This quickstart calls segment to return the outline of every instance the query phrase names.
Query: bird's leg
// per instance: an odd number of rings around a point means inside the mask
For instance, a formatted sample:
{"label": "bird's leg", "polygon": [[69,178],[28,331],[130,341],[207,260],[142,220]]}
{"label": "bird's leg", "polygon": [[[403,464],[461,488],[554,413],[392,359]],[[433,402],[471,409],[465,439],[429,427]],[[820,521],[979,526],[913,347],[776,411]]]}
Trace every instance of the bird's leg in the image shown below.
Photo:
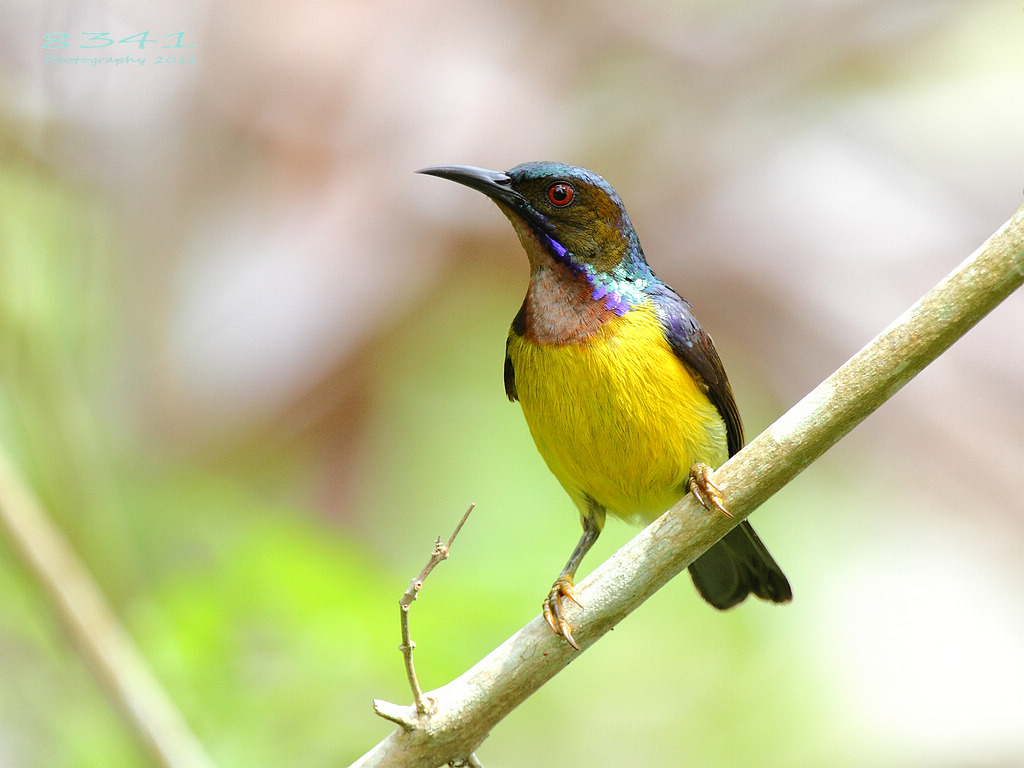
{"label": "bird's leg", "polygon": [[604,516],[602,515],[580,516],[584,531],[569,560],[554,583],[543,606],[543,614],[549,625],[556,634],[561,635],[576,651],[581,649],[573,637],[562,608],[562,597],[567,598],[581,607],[574,593],[574,577],[577,569],[586,554],[596,541],[601,531],[601,524]]}
{"label": "bird's leg", "polygon": [[706,463],[696,463],[689,469],[688,489],[708,511],[716,510],[731,518],[734,516],[725,508],[720,489],[712,482],[711,477],[713,470]]}

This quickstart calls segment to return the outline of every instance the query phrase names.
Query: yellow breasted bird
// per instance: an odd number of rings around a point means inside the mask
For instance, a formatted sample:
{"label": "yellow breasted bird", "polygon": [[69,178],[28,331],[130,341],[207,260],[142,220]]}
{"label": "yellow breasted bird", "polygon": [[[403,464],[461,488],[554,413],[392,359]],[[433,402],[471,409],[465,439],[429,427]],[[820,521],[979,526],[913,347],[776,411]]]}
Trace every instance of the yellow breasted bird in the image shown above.
{"label": "yellow breasted bird", "polygon": [[[691,313],[690,305],[651,271],[620,198],[603,178],[580,167],[559,163],[531,161],[503,173],[467,166],[437,166],[419,171],[458,182],[488,195],[511,221],[530,260],[530,278],[525,300],[512,323],[507,340],[504,373],[506,394],[519,403],[541,456],[578,508],[584,533],[544,602],[544,614],[552,629],[578,649],[562,607],[563,597],[575,601],[573,579],[580,562],[598,538],[608,513],[633,521],[652,521],[690,491],[708,508],[726,512],[709,473],[743,446],[742,426],[731,388],[713,342]],[[689,567],[697,591],[714,607],[727,610],[751,594],[776,603],[789,602],[793,594],[784,574],[746,520]]]}

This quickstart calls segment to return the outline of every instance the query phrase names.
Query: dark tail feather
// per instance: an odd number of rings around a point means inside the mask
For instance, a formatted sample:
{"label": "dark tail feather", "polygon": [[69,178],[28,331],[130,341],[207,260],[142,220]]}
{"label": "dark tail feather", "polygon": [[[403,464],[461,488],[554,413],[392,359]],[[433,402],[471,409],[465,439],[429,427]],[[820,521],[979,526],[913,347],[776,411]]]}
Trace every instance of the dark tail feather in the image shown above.
{"label": "dark tail feather", "polygon": [[723,610],[730,608],[741,602],[751,593],[760,598],[777,603],[789,602],[792,598],[792,591],[787,578],[758,537],[748,522],[744,521],[689,567],[693,582],[701,596],[714,607]]}

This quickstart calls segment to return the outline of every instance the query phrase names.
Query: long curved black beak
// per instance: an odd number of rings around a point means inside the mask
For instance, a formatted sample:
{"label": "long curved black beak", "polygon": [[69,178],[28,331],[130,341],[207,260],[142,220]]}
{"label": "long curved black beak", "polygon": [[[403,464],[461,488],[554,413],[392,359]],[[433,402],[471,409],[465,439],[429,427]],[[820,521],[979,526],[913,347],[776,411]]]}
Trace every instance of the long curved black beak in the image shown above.
{"label": "long curved black beak", "polygon": [[415,172],[435,176],[454,181],[481,192],[496,201],[516,209],[521,208],[525,202],[521,195],[513,190],[511,178],[506,173],[470,166],[452,165],[431,167],[421,169]]}

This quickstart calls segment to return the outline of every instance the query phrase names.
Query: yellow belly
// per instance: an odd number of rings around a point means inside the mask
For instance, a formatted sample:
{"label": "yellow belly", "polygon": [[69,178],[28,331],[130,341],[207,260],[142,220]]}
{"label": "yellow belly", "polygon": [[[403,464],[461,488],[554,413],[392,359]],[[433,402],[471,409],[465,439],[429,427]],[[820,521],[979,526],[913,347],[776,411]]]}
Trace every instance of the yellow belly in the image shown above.
{"label": "yellow belly", "polygon": [[643,306],[611,320],[583,344],[537,345],[512,334],[507,351],[515,371],[516,391],[530,430],[543,459],[583,513],[587,513],[586,496],[601,504],[608,512],[625,518],[654,519],[685,494],[689,468],[698,461],[717,467],[728,458],[726,428],[720,414],[669,347],[653,311]]}

